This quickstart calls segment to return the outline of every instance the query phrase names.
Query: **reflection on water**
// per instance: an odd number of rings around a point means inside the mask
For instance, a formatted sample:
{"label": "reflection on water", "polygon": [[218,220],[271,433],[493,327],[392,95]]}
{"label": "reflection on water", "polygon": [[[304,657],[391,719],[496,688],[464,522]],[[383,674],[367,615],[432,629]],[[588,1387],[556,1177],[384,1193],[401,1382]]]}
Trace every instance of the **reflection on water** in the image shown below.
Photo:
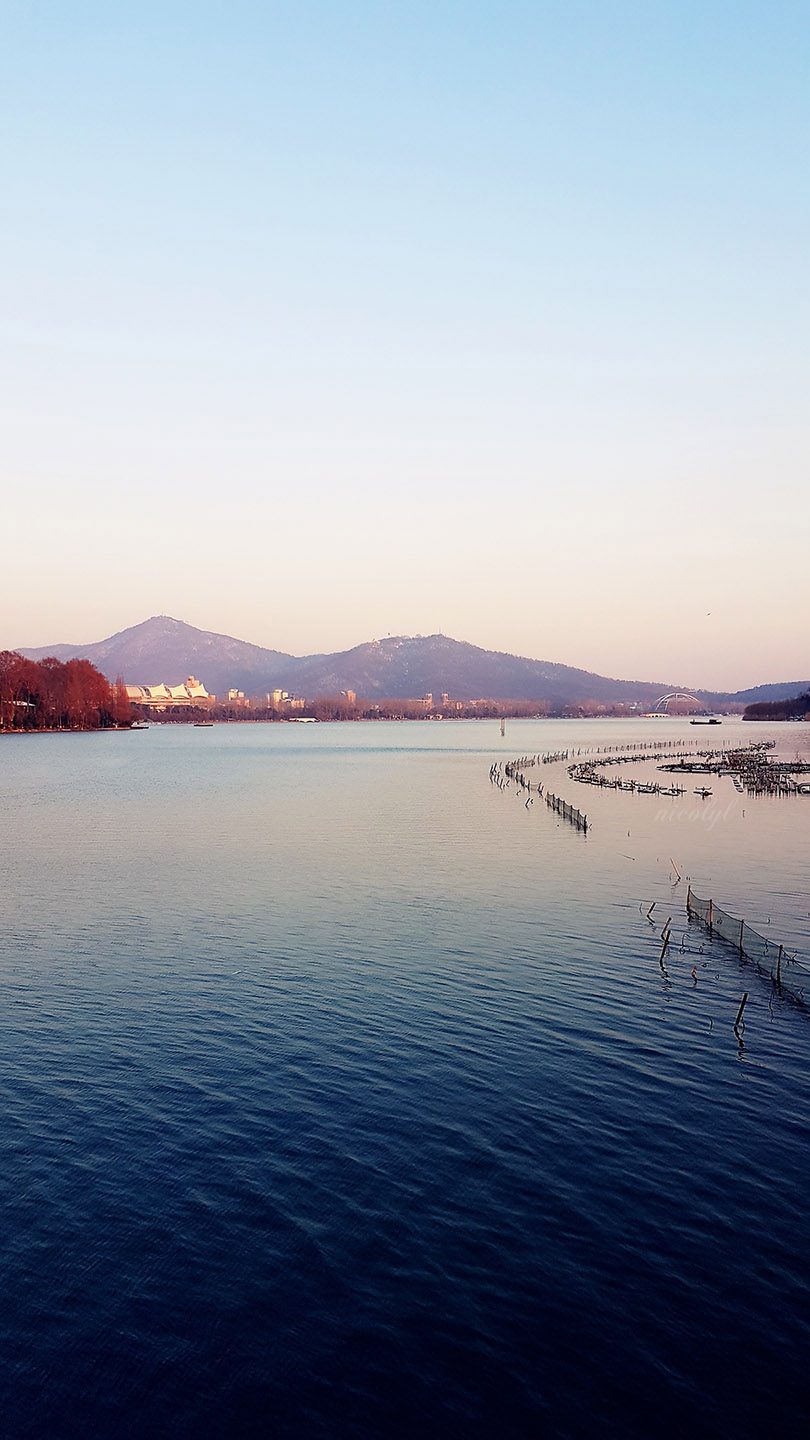
{"label": "reflection on water", "polygon": [[[587,836],[518,792],[489,784],[489,766],[515,755],[635,740],[642,722],[509,722],[436,724],[158,728],[134,735],[27,737],[0,742],[4,797],[2,1135],[0,1179],[6,1238],[0,1324],[4,1435],[131,1435],[608,1434],[692,1433],[800,1433],[808,1320],[805,1211],[808,1020],[686,918],[687,885],[810,953],[807,865],[810,800],[752,799],[717,781],[706,801],[576,787],[562,762],[544,768],[550,788],[590,816]],[[793,754],[808,727],[764,728]],[[747,741],[752,727],[727,721],[711,743]],[[655,738],[692,738],[682,721],[660,721]],[[744,1032],[733,1025],[745,990]]]}

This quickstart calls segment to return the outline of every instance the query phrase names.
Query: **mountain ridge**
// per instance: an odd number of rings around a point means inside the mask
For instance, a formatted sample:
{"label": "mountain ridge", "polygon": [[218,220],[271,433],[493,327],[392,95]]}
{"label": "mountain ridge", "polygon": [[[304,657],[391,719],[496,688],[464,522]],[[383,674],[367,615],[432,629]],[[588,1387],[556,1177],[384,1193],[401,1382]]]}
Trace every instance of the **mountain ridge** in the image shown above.
{"label": "mountain ridge", "polygon": [[[652,703],[665,692],[682,687],[669,682],[617,679],[563,664],[489,650],[439,634],[428,636],[393,636],[365,642],[341,652],[296,656],[212,631],[204,631],[168,616],[153,616],[104,639],[82,645],[61,644],[48,647],[18,647],[29,658],[89,658],[111,681],[121,675],[128,684],[176,683],[193,673],[218,696],[231,687],[256,695],[279,687],[313,697],[350,689],[366,700],[447,693],[462,699],[482,698],[544,701],[553,704],[629,702]],[[810,682],[798,681],[762,685],[738,692],[686,689],[706,702],[784,699]]]}

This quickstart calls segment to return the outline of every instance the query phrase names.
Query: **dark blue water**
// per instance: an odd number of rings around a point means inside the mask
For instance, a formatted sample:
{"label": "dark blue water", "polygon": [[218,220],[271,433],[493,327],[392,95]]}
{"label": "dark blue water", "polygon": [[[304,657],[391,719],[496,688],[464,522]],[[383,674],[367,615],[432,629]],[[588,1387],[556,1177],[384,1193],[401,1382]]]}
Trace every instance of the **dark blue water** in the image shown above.
{"label": "dark blue water", "polygon": [[[587,841],[548,813],[488,785],[491,758],[594,737],[588,726],[514,725],[503,742],[493,724],[153,729],[140,735],[8,738],[0,743],[4,803],[2,920],[0,1430],[3,1436],[800,1435],[808,1422],[810,1018],[773,998],[760,978],[688,927],[670,863],[805,948],[810,925],[806,877],[810,802],[753,804],[718,796],[717,822],[662,814],[654,797],[604,796]],[[684,949],[661,975],[657,939],[640,912],[653,900],[673,914]],[[743,1047],[730,1029],[744,987],[751,995]]]}

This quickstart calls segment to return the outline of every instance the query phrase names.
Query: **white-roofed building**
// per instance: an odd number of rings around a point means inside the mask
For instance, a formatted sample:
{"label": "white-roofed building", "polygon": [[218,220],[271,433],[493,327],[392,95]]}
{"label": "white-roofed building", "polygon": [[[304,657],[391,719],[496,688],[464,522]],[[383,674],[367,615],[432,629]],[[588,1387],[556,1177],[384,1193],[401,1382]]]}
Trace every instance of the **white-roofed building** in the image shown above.
{"label": "white-roofed building", "polygon": [[126,689],[128,697],[133,704],[159,709],[180,706],[209,705],[215,702],[215,696],[209,694],[203,684],[192,675],[183,683],[172,687],[162,683],[139,686],[127,684]]}

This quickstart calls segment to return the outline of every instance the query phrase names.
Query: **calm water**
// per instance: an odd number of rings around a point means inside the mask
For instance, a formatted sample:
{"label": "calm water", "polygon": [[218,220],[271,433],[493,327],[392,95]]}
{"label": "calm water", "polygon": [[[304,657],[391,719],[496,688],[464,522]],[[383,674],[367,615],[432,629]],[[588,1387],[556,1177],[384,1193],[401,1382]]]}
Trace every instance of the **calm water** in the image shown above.
{"label": "calm water", "polygon": [[[711,801],[594,793],[551,766],[540,776],[592,817],[588,837],[487,781],[491,760],[568,745],[601,745],[643,735],[696,737],[680,722],[509,722],[504,740],[494,722],[444,724],[169,728],[119,735],[2,739],[2,917],[0,1431],[4,1437],[143,1436],[789,1436],[806,1433],[808,1416],[810,1015],[776,1002],[757,974],[685,923],[685,883],[810,954],[810,800],[751,800],[715,781]],[[657,965],[660,941],[642,915],[654,899],[687,953],[671,955],[668,982]],[[776,727],[783,748],[810,750],[810,726]],[[751,992],[743,1049],[730,1029],[743,988]],[[700,734],[729,744],[742,726]]]}

